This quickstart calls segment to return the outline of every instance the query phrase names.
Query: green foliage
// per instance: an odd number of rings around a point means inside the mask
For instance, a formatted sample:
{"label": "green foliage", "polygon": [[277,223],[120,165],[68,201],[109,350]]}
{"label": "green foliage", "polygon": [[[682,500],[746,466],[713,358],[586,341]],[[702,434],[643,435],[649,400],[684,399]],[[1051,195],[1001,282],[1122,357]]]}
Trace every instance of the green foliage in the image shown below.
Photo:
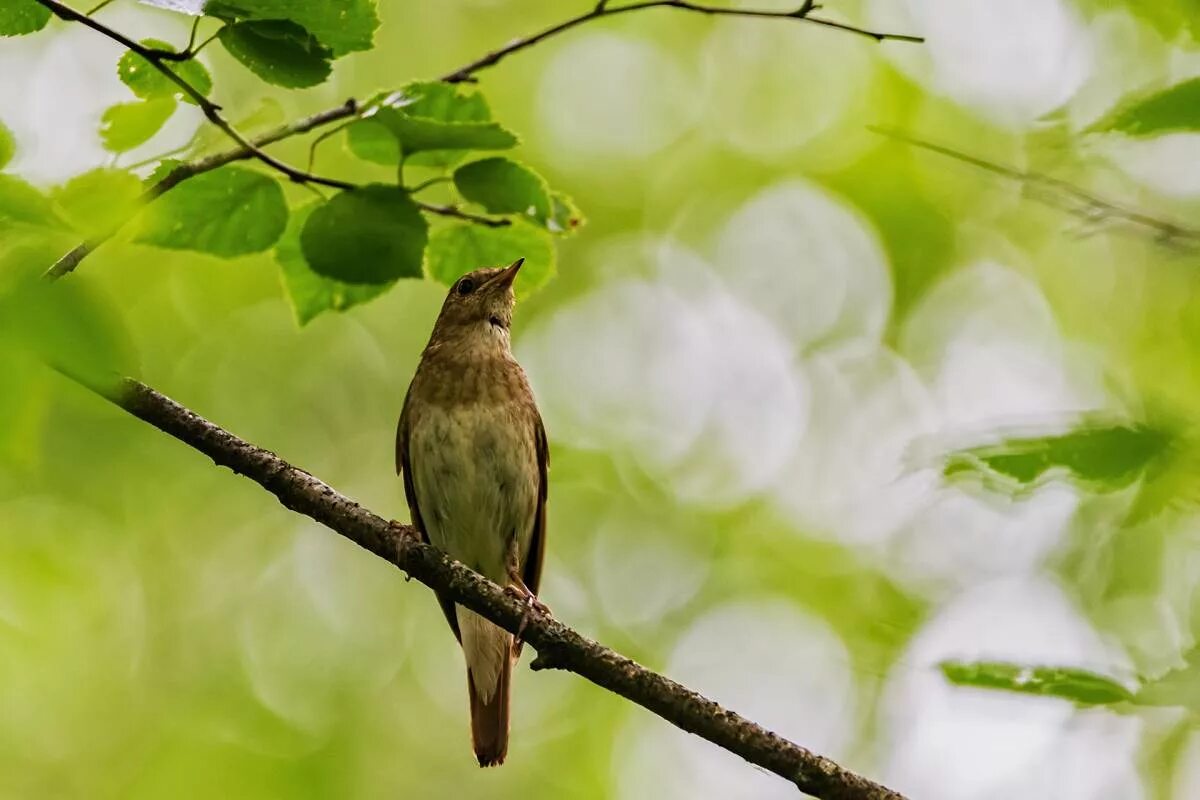
{"label": "green foliage", "polygon": [[176,103],[174,99],[169,97],[159,97],[154,99],[117,104],[106,109],[101,118],[100,135],[104,148],[112,152],[124,152],[135,148],[146,142],[156,134],[175,111]]}
{"label": "green foliage", "polygon": [[0,37],[22,35],[38,31],[45,27],[51,16],[51,11],[33,0],[0,0]]}
{"label": "green foliage", "polygon": [[228,21],[259,20],[287,20],[305,29],[330,50],[334,59],[355,51],[369,50],[373,45],[373,37],[379,23],[373,0],[327,0],[323,2],[296,2],[292,0],[213,0],[207,3],[204,10],[206,14]]}
{"label": "green foliage", "polygon": [[190,178],[165,194],[147,208],[136,238],[141,242],[173,249],[191,250],[227,258],[266,250],[278,240],[287,223],[288,212],[281,187],[272,177],[246,168],[227,166]]}
{"label": "green foliage", "polygon": [[52,198],[66,221],[76,229],[89,236],[106,232],[117,227],[136,212],[144,189],[141,181],[133,174],[123,170],[100,168],[75,177],[53,192]]}
{"label": "green foliage", "polygon": [[16,150],[14,137],[9,129],[0,122],[0,169],[6,166],[14,155]]}
{"label": "green foliage", "polygon": [[421,277],[422,256],[427,238],[427,223],[406,191],[398,187],[376,184],[342,192],[312,211],[300,237],[304,257],[315,272],[326,277],[352,284],[379,284],[405,277]]}
{"label": "green foliage", "polygon": [[495,214],[519,214],[546,226],[551,220],[554,209],[547,183],[528,167],[503,157],[494,157],[472,162],[456,169],[453,178],[458,192],[466,199],[482,206],[488,211]]}
{"label": "green foliage", "polygon": [[1006,662],[974,662],[944,661],[938,665],[946,679],[953,684],[961,686],[1000,690],[1066,699],[1080,705],[1104,705],[1129,701],[1134,697],[1128,689],[1110,678],[1083,669],[1042,666],[1027,666]]}
{"label": "green foliage", "polygon": [[309,32],[295,23],[287,20],[274,20],[256,21],[252,20],[227,25],[219,32],[219,39],[229,53],[262,79],[272,84],[289,88],[300,88],[314,86],[323,82],[331,73],[331,51]]}
{"label": "green foliage", "polygon": [[1166,39],[1172,40],[1179,38],[1181,34],[1195,40],[1200,34],[1200,19],[1196,0],[1076,0],[1082,4],[1097,10],[1109,11],[1116,10],[1127,13],[1150,25]]}
{"label": "green foliage", "polygon": [[1187,708],[1194,714],[1200,715],[1200,647],[1194,647],[1186,655],[1184,664],[1152,680],[1146,681],[1133,698],[1135,704],[1143,706],[1177,706]]}
{"label": "green foliage", "polygon": [[[118,76],[131,90],[138,97],[145,100],[161,98],[177,98],[195,104],[195,100],[186,95],[181,88],[146,59],[132,51],[126,51],[118,61]],[[194,58],[180,62],[164,62],[164,66],[173,72],[203,95],[207,96],[212,88],[212,77],[202,63]],[[149,48],[176,52],[171,43],[155,39],[145,39],[140,43]]]}
{"label": "green foliage", "polygon": [[1200,131],[1200,76],[1183,82],[1164,90],[1136,98],[1121,105],[1116,111],[1091,127],[1093,131],[1118,132],[1131,136],[1142,137],[1181,131]]}
{"label": "green foliage", "polygon": [[1102,424],[1086,424],[1068,433],[1032,437],[1012,436],[997,443],[956,450],[946,456],[942,474],[949,478],[971,476],[981,477],[991,488],[1016,493],[1025,491],[1053,473],[1064,474],[1091,489],[1101,491],[1115,491],[1129,486],[1168,451],[1174,437],[1169,431],[1153,426],[1128,423]]}
{"label": "green foliage", "polygon": [[291,304],[297,324],[303,326],[324,311],[342,311],[375,298],[390,288],[392,283],[353,284],[331,279],[316,273],[305,258],[300,241],[301,232],[311,213],[322,204],[318,200],[292,211],[287,228],[275,248],[275,258],[279,265],[284,289]]}
{"label": "green foliage", "polygon": [[347,127],[347,148],[358,158],[375,163],[387,165],[397,165],[401,157],[399,143],[387,126],[373,119],[355,121]]}
{"label": "green foliage", "polygon": [[32,226],[46,228],[60,228],[64,223],[48,200],[35,188],[23,180],[11,175],[0,173],[0,232],[4,232],[12,226]]}
{"label": "green foliage", "polygon": [[465,273],[482,266],[498,266],[510,264],[519,258],[526,259],[513,286],[518,297],[527,296],[546,283],[555,272],[555,251],[548,235],[532,225],[518,221],[508,226],[492,227],[468,224],[456,224],[443,227],[431,235],[426,257],[426,271],[430,277],[448,286]]}
{"label": "green foliage", "polygon": [[31,354],[44,363],[100,388],[110,385],[122,372],[129,373],[133,366],[132,350],[113,310],[77,282],[49,282],[31,275],[0,288],[0,358],[8,351]]}
{"label": "green foliage", "polygon": [[551,232],[565,235],[573,233],[584,224],[585,220],[581,212],[570,197],[561,192],[551,192],[551,216],[546,222],[546,226]]}
{"label": "green foliage", "polygon": [[[470,151],[509,149],[519,142],[514,134],[491,120],[491,112],[481,94],[463,90],[457,85],[434,82],[414,82],[400,91],[376,97],[367,106],[366,119],[350,127],[348,145],[355,156],[379,163],[397,164],[402,153],[407,165],[447,167],[463,159]],[[388,131],[395,145],[387,144],[380,129]]]}

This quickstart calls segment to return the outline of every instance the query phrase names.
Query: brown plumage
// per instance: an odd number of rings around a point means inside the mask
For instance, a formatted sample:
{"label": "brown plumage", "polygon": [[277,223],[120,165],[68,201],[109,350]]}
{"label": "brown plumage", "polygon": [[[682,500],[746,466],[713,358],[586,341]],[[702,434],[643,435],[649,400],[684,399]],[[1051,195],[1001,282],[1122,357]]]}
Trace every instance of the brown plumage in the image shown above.
{"label": "brown plumage", "polygon": [[[448,294],[406,396],[397,431],[396,466],[403,479],[412,522],[425,540],[506,588],[536,603],[545,545],[548,449],[542,422],[524,372],[511,354],[509,331],[514,300],[512,285],[522,261],[507,268],[478,269],[457,281]],[[520,648],[511,635],[439,593],[438,601],[466,659],[472,742],[480,766],[500,765],[507,754],[512,667]]]}

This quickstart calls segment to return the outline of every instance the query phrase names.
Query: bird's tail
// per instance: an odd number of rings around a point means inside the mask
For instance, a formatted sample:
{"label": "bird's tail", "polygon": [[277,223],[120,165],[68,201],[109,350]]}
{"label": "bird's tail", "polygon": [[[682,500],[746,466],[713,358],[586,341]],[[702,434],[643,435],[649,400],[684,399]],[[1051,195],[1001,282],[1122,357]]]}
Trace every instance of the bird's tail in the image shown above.
{"label": "bird's tail", "polygon": [[503,763],[507,752],[513,643],[512,635],[465,608],[459,606],[456,610],[467,668],[472,740],[475,754],[481,767],[497,766]]}

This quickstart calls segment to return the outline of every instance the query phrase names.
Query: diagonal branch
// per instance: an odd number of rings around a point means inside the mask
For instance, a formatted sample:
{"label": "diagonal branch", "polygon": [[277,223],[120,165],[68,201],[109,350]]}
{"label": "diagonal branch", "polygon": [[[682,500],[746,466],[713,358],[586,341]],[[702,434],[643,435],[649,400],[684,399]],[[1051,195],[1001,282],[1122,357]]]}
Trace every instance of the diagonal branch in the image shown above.
{"label": "diagonal branch", "polygon": [[869,130],[897,141],[968,164],[993,174],[1022,184],[1035,192],[1034,196],[1042,202],[1093,223],[1115,220],[1150,232],[1158,243],[1189,249],[1200,248],[1200,229],[1192,228],[1136,210],[1098,196],[1065,180],[1041,173],[1021,170],[991,161],[888,128],[869,126]]}
{"label": "diagonal branch", "polygon": [[[607,0],[601,0],[590,11],[514,41],[444,75],[441,80],[448,82],[476,81],[475,74],[522,50],[588,21],[627,12],[656,8],[670,8],[710,15],[792,19],[858,34],[880,41],[891,40],[920,43],[923,37],[872,31],[810,15],[819,7],[813,0],[807,0],[794,11],[764,11],[709,6],[680,0],[655,0],[610,8]],[[304,133],[333,122],[356,116],[361,111],[353,98],[343,104],[282,127],[263,136],[248,141],[226,124],[216,123],[205,109],[213,104],[201,97],[201,108],[210,119],[238,142],[238,146],[229,150],[180,165],[162,181],[144,199],[149,201],[186,179],[234,161],[252,158],[272,158],[261,150],[263,146]],[[154,57],[166,57],[155,51],[144,47],[57,2],[38,0],[64,18],[81,22],[109,36],[143,55],[179,85],[187,85],[180,78],[157,61]],[[73,271],[84,258],[117,231],[113,231],[82,243],[60,258],[46,272],[47,277],[59,277]],[[326,182],[313,176],[312,182]],[[273,160],[264,162],[273,166]]]}
{"label": "diagonal branch", "polygon": [[607,648],[506,594],[500,587],[431,546],[421,543],[412,527],[388,521],[367,510],[312,475],[208,421],[146,385],[128,378],[106,387],[68,374],[126,411],[211,458],[217,464],[257,482],[287,508],[315,520],[420,581],[513,633],[522,629],[522,638],[538,651],[532,668],[568,670],[645,708],[687,732],[695,734],[794,784],[798,789],[823,800],[906,800],[902,795],[787,740],[690,689]]}
{"label": "diagonal branch", "polygon": [[154,68],[178,86],[182,92],[194,101],[208,120],[241,146],[248,154],[298,183],[315,183],[343,189],[352,188],[353,184],[344,181],[322,177],[293,167],[268,154],[239,132],[220,114],[220,107],[166,65],[158,51],[140,44],[121,33],[55,0],[35,0],[64,20],[78,22],[115,41],[146,59]]}

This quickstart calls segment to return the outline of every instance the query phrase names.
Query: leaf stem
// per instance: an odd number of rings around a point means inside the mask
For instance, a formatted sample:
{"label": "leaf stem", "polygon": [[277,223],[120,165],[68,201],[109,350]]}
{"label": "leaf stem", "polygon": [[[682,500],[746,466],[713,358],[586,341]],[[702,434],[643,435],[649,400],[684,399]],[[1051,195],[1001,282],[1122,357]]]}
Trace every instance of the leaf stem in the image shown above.
{"label": "leaf stem", "polygon": [[407,189],[410,194],[415,194],[433,185],[444,182],[452,182],[451,178],[447,176],[436,176],[420,183],[413,187]]}

